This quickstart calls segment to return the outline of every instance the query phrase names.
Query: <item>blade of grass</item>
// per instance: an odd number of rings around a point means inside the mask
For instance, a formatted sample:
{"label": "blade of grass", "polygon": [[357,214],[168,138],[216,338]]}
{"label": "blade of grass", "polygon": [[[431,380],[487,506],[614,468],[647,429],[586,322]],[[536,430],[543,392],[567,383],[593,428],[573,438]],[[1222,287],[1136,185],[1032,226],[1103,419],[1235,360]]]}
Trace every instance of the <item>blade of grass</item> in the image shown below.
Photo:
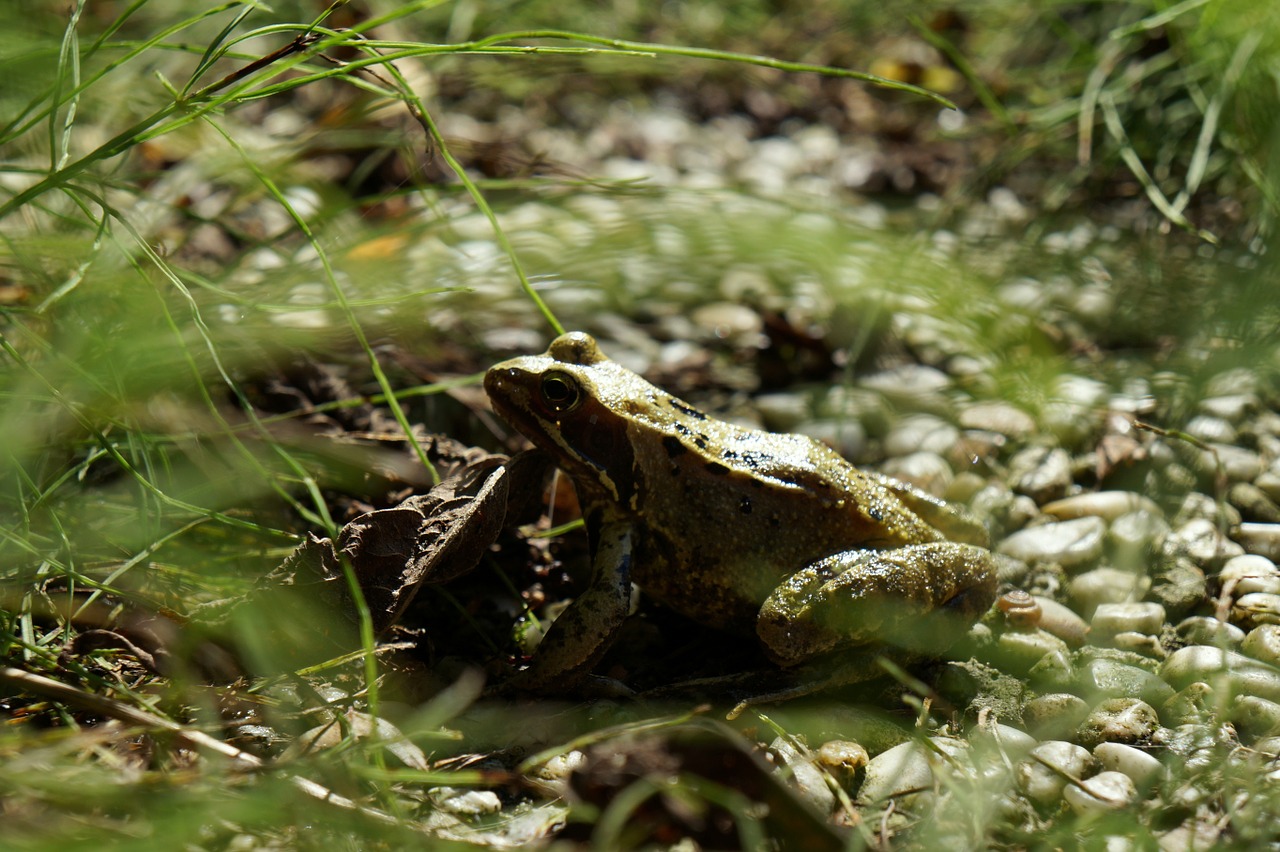
{"label": "blade of grass", "polygon": [[73,92],[77,90],[80,82],[80,59],[77,29],[86,0],[78,0],[71,12],[61,45],[53,92],[54,109],[50,113],[49,130],[50,170],[56,170],[62,167],[69,156],[71,130],[74,124],[79,94],[70,96],[62,127],[62,133],[58,134],[57,106],[62,100],[61,94],[67,77],[71,78],[71,88]]}
{"label": "blade of grass", "polygon": [[1194,234],[1207,242],[1214,244],[1218,243],[1217,237],[1209,231],[1196,228],[1180,211],[1175,209],[1147,171],[1127,135],[1112,95],[1105,91],[1100,98],[1105,123],[1114,141],[1118,144],[1121,156],[1130,171],[1139,182],[1150,201],[1170,222]]}

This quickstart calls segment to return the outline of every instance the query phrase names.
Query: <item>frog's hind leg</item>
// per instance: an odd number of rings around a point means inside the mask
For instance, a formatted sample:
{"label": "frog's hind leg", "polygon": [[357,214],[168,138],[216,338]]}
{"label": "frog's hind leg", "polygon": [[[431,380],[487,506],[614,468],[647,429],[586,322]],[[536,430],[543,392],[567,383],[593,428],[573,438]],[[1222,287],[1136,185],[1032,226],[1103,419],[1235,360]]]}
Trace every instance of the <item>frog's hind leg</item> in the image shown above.
{"label": "frog's hind leg", "polygon": [[763,603],[757,623],[757,633],[771,659],[787,667],[843,647],[873,644],[903,649],[913,654],[937,654],[953,643],[990,605],[995,596],[996,572],[990,553],[982,548],[950,542],[935,542],[883,551],[849,551],[825,558],[793,574]]}

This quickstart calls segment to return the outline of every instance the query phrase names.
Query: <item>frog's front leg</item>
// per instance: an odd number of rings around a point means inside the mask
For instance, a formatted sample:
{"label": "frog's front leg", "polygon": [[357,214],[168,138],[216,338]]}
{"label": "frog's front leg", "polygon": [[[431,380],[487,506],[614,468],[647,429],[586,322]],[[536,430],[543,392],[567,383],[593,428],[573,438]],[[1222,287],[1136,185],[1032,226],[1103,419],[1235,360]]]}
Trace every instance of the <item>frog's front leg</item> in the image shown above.
{"label": "frog's front leg", "polygon": [[988,609],[995,597],[996,571],[990,552],[978,547],[943,541],[879,551],[848,551],[820,560],[792,575],[762,604],[757,623],[757,633],[768,655],[781,666],[794,665],[842,647],[875,643],[906,650],[909,654],[936,653],[946,648]]}
{"label": "frog's front leg", "polygon": [[632,561],[634,528],[632,524],[621,521],[607,521],[598,525],[589,524],[593,547],[593,574],[589,587],[566,608],[554,622],[536,649],[530,665],[512,681],[520,689],[555,692],[567,688],[588,672],[609,648],[629,610],[631,594],[630,570]]}

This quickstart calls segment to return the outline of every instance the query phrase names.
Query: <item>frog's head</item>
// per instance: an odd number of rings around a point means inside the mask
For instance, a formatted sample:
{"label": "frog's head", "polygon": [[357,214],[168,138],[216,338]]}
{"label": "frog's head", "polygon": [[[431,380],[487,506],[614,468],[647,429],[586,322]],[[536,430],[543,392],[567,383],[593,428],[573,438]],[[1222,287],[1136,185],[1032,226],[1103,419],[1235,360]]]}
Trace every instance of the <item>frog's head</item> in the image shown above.
{"label": "frog's head", "polygon": [[629,414],[636,399],[647,398],[655,387],[604,356],[591,336],[576,331],[556,338],[544,355],[519,357],[495,365],[485,374],[484,387],[495,409],[503,419],[556,459],[558,464],[573,476],[580,489],[587,488],[618,503],[627,503],[633,491],[634,450],[628,435]]}

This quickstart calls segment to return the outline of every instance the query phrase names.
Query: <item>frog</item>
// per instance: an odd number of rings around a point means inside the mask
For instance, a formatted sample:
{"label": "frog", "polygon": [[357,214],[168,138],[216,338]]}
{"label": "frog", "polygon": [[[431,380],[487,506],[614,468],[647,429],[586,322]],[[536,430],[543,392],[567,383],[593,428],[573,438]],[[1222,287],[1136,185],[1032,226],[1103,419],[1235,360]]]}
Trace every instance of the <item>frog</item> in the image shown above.
{"label": "frog", "polygon": [[495,413],[550,457],[573,481],[588,533],[592,564],[589,585],[554,621],[518,678],[523,687],[547,691],[565,687],[588,674],[609,648],[630,611],[633,584],[647,596],[697,622],[755,640],[771,663],[785,669],[867,648],[886,648],[907,660],[938,655],[987,611],[996,596],[996,572],[982,526],[928,492],[890,477],[856,467],[827,444],[805,435],[775,433],[716,419],[605,356],[591,335],[574,331],[554,338],[545,353],[502,361],[487,371],[483,384]]}

